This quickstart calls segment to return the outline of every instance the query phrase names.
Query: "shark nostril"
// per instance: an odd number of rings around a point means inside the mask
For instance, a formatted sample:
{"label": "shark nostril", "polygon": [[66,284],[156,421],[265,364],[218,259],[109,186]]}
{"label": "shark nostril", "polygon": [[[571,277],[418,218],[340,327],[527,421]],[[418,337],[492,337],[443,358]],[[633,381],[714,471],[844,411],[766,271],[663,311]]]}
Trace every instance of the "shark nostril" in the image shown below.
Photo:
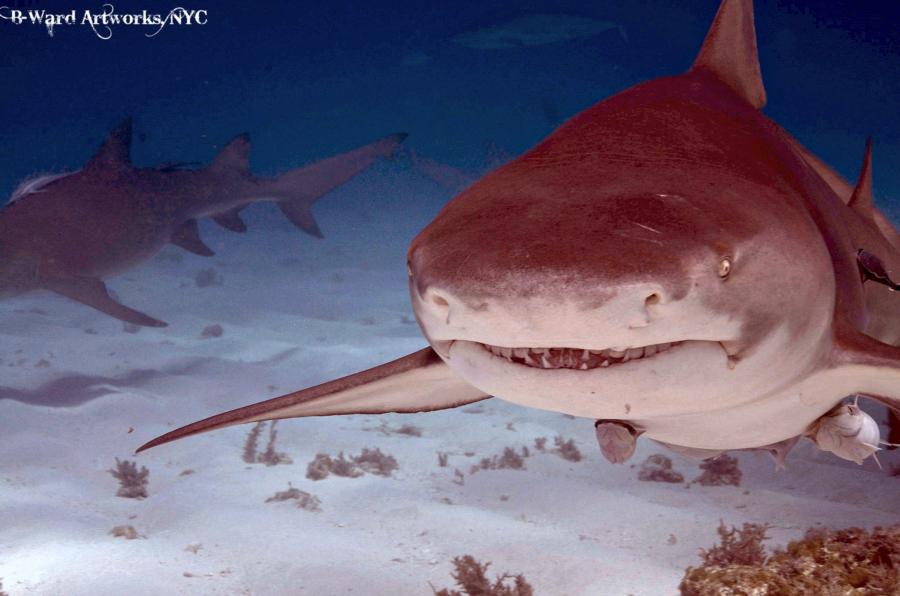
{"label": "shark nostril", "polygon": [[659,304],[661,301],[661,297],[659,293],[653,293],[648,296],[645,300],[645,305],[647,307]]}
{"label": "shark nostril", "polygon": [[447,323],[449,323],[450,309],[449,301],[440,293],[430,289],[424,297],[424,301],[432,306],[429,310],[433,313],[432,314]]}

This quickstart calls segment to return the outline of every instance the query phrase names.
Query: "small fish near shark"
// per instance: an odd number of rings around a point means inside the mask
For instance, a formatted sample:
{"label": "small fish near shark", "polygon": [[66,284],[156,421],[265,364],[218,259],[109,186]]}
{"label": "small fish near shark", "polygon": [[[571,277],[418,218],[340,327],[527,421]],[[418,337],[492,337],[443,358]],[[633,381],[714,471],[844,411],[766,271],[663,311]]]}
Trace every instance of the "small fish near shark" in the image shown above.
{"label": "small fish near shark", "polygon": [[424,412],[460,406],[494,396],[516,404],[593,419],[602,453],[615,464],[628,460],[640,435],[681,453],[706,458],[728,450],[766,449],[780,462],[801,436],[847,460],[861,462],[881,447],[878,424],[856,404],[842,405],[847,396],[860,395],[881,402],[896,413],[900,408],[900,301],[891,272],[900,272],[900,235],[872,202],[870,144],[858,183],[853,187],[760,111],[766,100],[758,59],[751,0],[723,0],[694,65],[685,73],[635,85],[572,117],[535,148],[485,176],[455,197],[412,242],[407,259],[412,307],[430,347],[372,369],[195,422],[154,439],[138,450],[234,424],[304,416]]}
{"label": "small fish near shark", "polygon": [[200,238],[197,219],[210,216],[218,225],[237,233],[247,230],[239,212],[253,202],[274,201],[292,223],[313,237],[323,237],[310,209],[315,201],[357,175],[380,158],[392,157],[406,134],[395,134],[344,153],[288,171],[272,178],[256,178],[249,171],[250,136],[242,133],[226,145],[207,168],[189,169],[190,164],[170,164],[152,168],[136,168],[131,161],[132,122],[129,118],[111,132],[98,150],[81,170],[29,179],[20,184],[7,204],[0,209],[0,299],[36,290],[47,290],[84,304],[123,321],[141,326],[162,327],[166,323],[119,303],[108,291],[103,280],[121,273],[153,257],[169,242],[203,257],[215,254]]}

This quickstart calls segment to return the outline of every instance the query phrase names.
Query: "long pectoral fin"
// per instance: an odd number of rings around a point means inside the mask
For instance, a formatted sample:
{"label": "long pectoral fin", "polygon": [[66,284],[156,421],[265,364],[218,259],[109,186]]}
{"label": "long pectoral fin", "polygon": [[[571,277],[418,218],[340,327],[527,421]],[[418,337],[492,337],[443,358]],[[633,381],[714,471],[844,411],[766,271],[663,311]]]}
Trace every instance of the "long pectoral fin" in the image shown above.
{"label": "long pectoral fin", "polygon": [[459,378],[437,355],[430,347],[396,360],[346,377],[316,386],[213,416],[167,433],[141,446],[138,452],[181,438],[236,424],[286,418],[349,414],[413,413],[452,408],[485,399],[489,396]]}
{"label": "long pectoral fin", "polygon": [[46,289],[86,305],[125,322],[148,327],[167,327],[166,323],[151,317],[141,312],[122,305],[111,297],[103,281],[95,278],[67,278],[69,279],[42,280],[42,286]]}
{"label": "long pectoral fin", "polygon": [[206,245],[200,237],[198,223],[194,218],[186,221],[173,232],[171,239],[172,243],[188,251],[201,256],[212,256],[216,253]]}
{"label": "long pectoral fin", "polygon": [[846,382],[850,392],[860,394],[879,401],[895,412],[900,413],[900,348],[879,341],[858,331],[845,326],[837,330],[835,340],[832,363],[842,382]]}

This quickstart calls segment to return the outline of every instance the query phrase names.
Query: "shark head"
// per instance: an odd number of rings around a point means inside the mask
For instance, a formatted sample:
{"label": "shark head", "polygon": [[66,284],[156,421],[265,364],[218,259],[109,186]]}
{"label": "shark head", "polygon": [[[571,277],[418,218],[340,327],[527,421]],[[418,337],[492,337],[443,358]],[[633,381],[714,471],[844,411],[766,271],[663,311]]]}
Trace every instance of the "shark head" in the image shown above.
{"label": "shark head", "polygon": [[[771,392],[819,358],[834,308],[834,276],[827,248],[810,215],[797,207],[804,183],[776,138],[775,126],[757,111],[764,96],[758,77],[721,73],[712,65],[719,48],[709,40],[689,73],[637,85],[575,116],[527,154],[483,178],[452,200],[412,243],[409,253],[410,288],[414,312],[433,348],[454,371],[481,390],[510,401],[581,416],[646,420],[732,409]],[[755,47],[746,49],[755,64]]]}
{"label": "shark head", "polygon": [[871,194],[871,149],[855,189],[759,111],[766,99],[757,58],[751,0],[724,0],[699,55],[689,72],[636,85],[578,114],[529,152],[480,179],[452,200],[413,241],[407,258],[412,306],[430,347],[374,368],[197,421],[152,440],[140,449],[229,425],[272,419],[357,413],[422,412],[461,406],[494,396],[523,405],[594,419],[600,449],[610,462],[621,463],[634,453],[635,440],[643,434],[686,454],[708,457],[729,449],[764,448],[780,462],[802,434],[844,458],[860,461],[878,449],[878,429],[862,416],[847,416],[839,401],[852,393],[872,397],[900,413],[900,349],[888,343],[900,339],[896,313],[900,236],[874,206]]}

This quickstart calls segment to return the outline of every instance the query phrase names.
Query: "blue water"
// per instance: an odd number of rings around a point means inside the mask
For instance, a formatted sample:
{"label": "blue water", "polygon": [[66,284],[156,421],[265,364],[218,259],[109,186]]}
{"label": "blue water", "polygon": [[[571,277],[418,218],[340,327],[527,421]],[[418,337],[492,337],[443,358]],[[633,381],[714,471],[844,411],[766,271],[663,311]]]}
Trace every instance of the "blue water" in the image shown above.
{"label": "blue water", "polygon": [[[52,39],[40,26],[0,23],[0,195],[11,191],[19,179],[36,172],[74,168],[85,160],[109,128],[126,115],[134,115],[137,133],[134,154],[137,163],[210,159],[216,146],[241,131],[254,135],[253,168],[257,173],[273,172],[401,130],[411,134],[408,144],[422,154],[456,166],[478,167],[490,140],[513,155],[528,149],[566,118],[610,94],[648,78],[681,72],[690,65],[718,4],[709,0],[605,2],[573,2],[330,2],[212,2],[186,6],[209,10],[206,26],[168,27],[149,40],[142,27],[116,27],[110,40],[100,40],[87,26],[58,26]],[[850,178],[855,177],[866,135],[875,136],[875,190],[881,200],[900,196],[900,112],[895,108],[900,89],[900,33],[895,2],[765,1],[755,3],[760,56],[769,97],[768,113]],[[451,41],[452,36],[533,13],[575,15],[620,24],[628,41],[615,29],[566,41],[498,50],[473,49]],[[10,4],[54,11],[100,9],[100,2],[17,0]],[[169,10],[166,3],[115,2],[116,12]]]}

